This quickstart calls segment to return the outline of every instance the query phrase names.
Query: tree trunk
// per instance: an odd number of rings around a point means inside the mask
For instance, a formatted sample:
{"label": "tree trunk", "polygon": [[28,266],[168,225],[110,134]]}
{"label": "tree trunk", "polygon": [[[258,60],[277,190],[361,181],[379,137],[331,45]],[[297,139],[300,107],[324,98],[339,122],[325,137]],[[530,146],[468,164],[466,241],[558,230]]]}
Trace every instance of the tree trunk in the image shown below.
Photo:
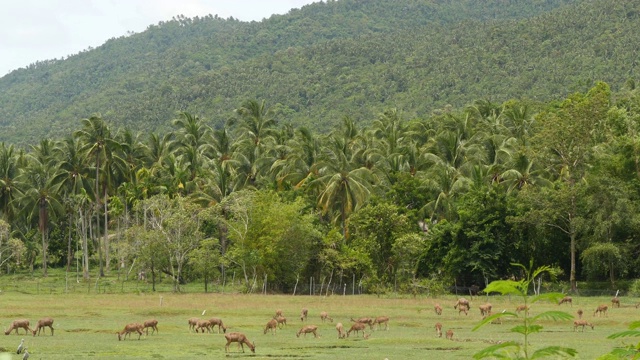
{"label": "tree trunk", "polygon": [[105,257],[105,266],[107,270],[107,274],[109,272],[110,264],[110,248],[108,234],[108,219],[107,190],[105,185],[104,198],[104,235]]}
{"label": "tree trunk", "polygon": [[576,235],[573,230],[570,235],[570,249],[571,255],[570,253],[571,258],[570,273],[570,282],[571,290],[574,294],[577,290],[576,271]]}

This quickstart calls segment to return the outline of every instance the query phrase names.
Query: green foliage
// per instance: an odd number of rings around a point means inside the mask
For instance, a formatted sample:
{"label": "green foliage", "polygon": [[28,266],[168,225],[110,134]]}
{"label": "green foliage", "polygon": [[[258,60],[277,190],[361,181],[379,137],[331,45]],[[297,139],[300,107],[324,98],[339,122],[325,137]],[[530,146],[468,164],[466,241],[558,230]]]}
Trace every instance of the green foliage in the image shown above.
{"label": "green foliage", "polygon": [[[529,335],[541,332],[543,326],[536,322],[543,320],[564,321],[573,319],[572,315],[559,311],[546,311],[530,318],[526,310],[522,319],[522,324],[511,328],[511,332],[520,333],[523,337],[523,343],[509,342],[488,347],[474,355],[474,359],[491,358],[530,359],[544,358],[549,356],[572,357],[578,353],[575,349],[556,346],[550,346],[539,349],[531,353],[529,346]],[[520,264],[512,264],[519,267],[523,275],[522,280],[500,280],[491,282],[483,291],[489,294],[496,292],[502,295],[512,295],[520,297],[525,307],[538,301],[549,300],[554,302],[563,297],[561,293],[549,293],[537,295],[532,297],[528,295],[530,287],[539,276],[553,270],[548,266],[543,266],[533,269],[533,261],[528,268]],[[494,320],[505,316],[518,317],[517,313],[504,312],[487,317],[472,329],[475,331]]]}
{"label": "green foliage", "polygon": [[[636,359],[640,358],[640,343],[634,345],[628,345],[620,348],[616,348],[611,352],[598,358],[602,360],[627,359]],[[613,333],[606,338],[611,339],[616,339],[630,337],[640,337],[640,330],[636,330],[640,328],[640,321],[635,321],[628,325],[629,330]]]}

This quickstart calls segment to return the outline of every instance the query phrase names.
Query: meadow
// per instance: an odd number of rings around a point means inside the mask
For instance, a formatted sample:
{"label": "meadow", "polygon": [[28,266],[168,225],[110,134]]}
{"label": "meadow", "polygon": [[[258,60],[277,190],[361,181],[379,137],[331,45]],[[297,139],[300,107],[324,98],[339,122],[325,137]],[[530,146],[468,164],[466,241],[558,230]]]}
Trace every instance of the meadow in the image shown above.
{"label": "meadow", "polygon": [[[55,334],[51,336],[48,328],[39,336],[12,334],[0,337],[0,352],[11,352],[16,359],[15,350],[23,337],[33,359],[111,358],[116,359],[185,359],[206,356],[225,357],[225,342],[224,334],[196,333],[189,331],[187,320],[192,317],[207,319],[214,317],[222,318],[229,331],[243,332],[257,347],[253,355],[246,346],[243,354],[233,342],[226,358],[285,359],[469,359],[479,350],[501,341],[523,339],[509,330],[522,319],[508,318],[501,324],[488,324],[475,332],[471,330],[482,319],[477,306],[489,301],[495,311],[514,311],[519,302],[514,298],[498,296],[473,298],[471,311],[466,316],[453,309],[457,296],[428,297],[355,295],[351,296],[314,296],[176,293],[55,293],[27,294],[17,290],[0,291],[0,326],[4,331],[14,319],[28,318],[33,328],[38,319],[47,316],[54,317]],[[584,318],[593,322],[596,328],[575,332],[572,322],[544,321],[542,333],[531,335],[530,344],[534,349],[552,344],[578,349],[578,359],[594,359],[610,351],[615,346],[634,343],[634,338],[611,340],[606,336],[626,329],[629,323],[640,318],[640,309],[636,309],[637,299],[621,297],[622,308],[611,308],[610,297],[573,297],[573,306],[538,302],[531,307],[531,315],[547,310],[563,310],[573,314],[579,309],[584,309]],[[388,331],[367,329],[368,340],[361,336],[338,339],[334,324],[341,321],[347,329],[351,326],[350,318],[382,315],[391,317]],[[137,339],[137,334],[119,342],[116,333],[128,323],[139,322],[152,318],[158,319],[159,333]],[[295,333],[303,326],[298,314],[304,306],[310,310],[306,323],[318,325],[320,338],[315,338],[311,334],[297,338]],[[264,327],[278,309],[282,309],[288,324],[275,335],[263,333]],[[451,328],[454,332],[454,341],[436,337],[435,322],[442,322],[444,331]],[[593,313],[598,304],[607,304],[610,308],[607,316],[597,317]],[[322,323],[319,316],[321,311],[327,311],[335,321]],[[435,303],[441,304],[444,310],[440,317],[432,310]]]}

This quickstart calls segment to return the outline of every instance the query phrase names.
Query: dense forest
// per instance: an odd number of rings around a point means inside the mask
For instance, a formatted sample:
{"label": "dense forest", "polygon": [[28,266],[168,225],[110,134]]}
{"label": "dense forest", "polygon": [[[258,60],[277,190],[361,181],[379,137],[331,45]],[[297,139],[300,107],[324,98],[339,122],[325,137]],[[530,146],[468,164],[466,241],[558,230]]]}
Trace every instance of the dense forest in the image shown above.
{"label": "dense forest", "polygon": [[246,23],[212,16],[196,19],[180,17],[65,59],[38,63],[0,78],[0,83],[0,221],[0,272],[31,271],[46,275],[49,267],[78,268],[84,278],[107,276],[121,269],[145,273],[153,281],[170,278],[177,292],[186,282],[221,282],[228,271],[241,275],[245,291],[254,291],[267,282],[271,290],[289,292],[303,279],[322,279],[323,285],[356,280],[363,291],[384,292],[391,288],[407,291],[420,287],[444,289],[452,285],[482,285],[491,280],[518,277],[510,263],[547,265],[575,291],[578,279],[615,282],[639,277],[640,238],[640,97],[634,79],[637,62],[634,48],[640,5],[630,1],[488,1],[481,7],[473,1],[366,1],[344,0],[316,4],[259,22]]}

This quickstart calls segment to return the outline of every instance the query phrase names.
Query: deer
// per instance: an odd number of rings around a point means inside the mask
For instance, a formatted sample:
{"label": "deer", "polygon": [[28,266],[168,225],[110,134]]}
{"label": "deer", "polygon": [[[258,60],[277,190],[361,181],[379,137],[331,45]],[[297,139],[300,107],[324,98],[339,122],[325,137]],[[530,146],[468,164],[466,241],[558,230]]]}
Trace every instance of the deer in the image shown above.
{"label": "deer", "polygon": [[434,307],[434,308],[436,315],[442,315],[442,308],[439,303],[438,305],[437,302]]}
{"label": "deer", "polygon": [[453,341],[453,336],[454,334],[452,330],[450,328],[448,331],[447,329],[446,335],[446,339],[448,339]]}
{"label": "deer", "polygon": [[366,327],[366,323],[362,322],[355,322],[347,333],[347,337],[349,337],[351,332],[354,331],[355,331],[357,337],[358,332],[361,330],[364,336],[364,331]]}
{"label": "deer", "polygon": [[278,322],[278,327],[281,328],[286,325],[287,325],[287,322],[286,317],[282,316],[280,316],[274,319]]}
{"label": "deer", "polygon": [[202,330],[202,333],[205,333],[205,329],[207,332],[211,332],[211,325],[209,321],[207,320],[200,320],[197,322],[197,326],[195,328],[196,333],[200,331],[198,330]]}
{"label": "deer", "polygon": [[516,313],[520,313],[521,311],[525,311],[525,314],[528,314],[529,308],[529,306],[525,305],[520,305],[516,307]]}
{"label": "deer", "polygon": [[225,338],[227,342],[225,346],[225,352],[229,352],[229,347],[232,342],[237,342],[240,349],[241,347],[244,354],[244,343],[248,346],[253,353],[255,353],[255,343],[251,343],[243,333],[235,332],[225,334]]}
{"label": "deer", "polygon": [[574,323],[574,332],[576,332],[578,327],[582,326],[582,332],[584,332],[584,328],[585,326],[589,326],[593,329],[592,330],[594,329],[594,325],[593,324],[588,322],[585,320],[575,320]]}
{"label": "deer", "polygon": [[272,333],[275,336],[278,323],[276,319],[271,319],[266,325],[265,329],[264,330],[264,334],[266,334],[270,329]]}
{"label": "deer", "polygon": [[368,324],[371,330],[372,328],[373,330],[373,323],[374,319],[367,317],[363,317],[361,318],[356,319],[358,320],[351,318],[351,320],[352,322]]}
{"label": "deer", "polygon": [[438,322],[435,324],[435,328],[437,336],[441,338],[442,336],[442,324]]}
{"label": "deer", "polygon": [[578,318],[581,319],[583,315],[583,311],[582,309],[578,309],[577,312]]}
{"label": "deer", "polygon": [[572,307],[572,298],[568,296],[566,296],[560,300],[558,304],[559,305],[561,305],[565,303],[569,303]]}
{"label": "deer", "polygon": [[147,337],[149,335],[148,330],[149,332],[149,328],[152,328],[152,334],[156,333],[154,332],[159,332],[157,327],[158,321],[155,319],[152,319],[144,321],[143,326],[143,330],[147,329],[146,330],[146,333]]}
{"label": "deer", "polygon": [[620,307],[620,299],[616,297],[615,297],[611,299],[612,304],[612,308],[615,307],[621,308]]}
{"label": "deer", "polygon": [[469,308],[468,305],[462,305],[462,304],[458,306],[459,316],[461,312],[464,312],[466,316],[467,315],[468,315]]}
{"label": "deer", "polygon": [[343,324],[340,322],[336,324],[336,330],[338,333],[338,339],[340,339],[346,337],[346,333],[344,330]]}
{"label": "deer", "polygon": [[481,314],[483,317],[484,318],[487,316],[491,315],[492,307],[493,306],[489,303],[485,303],[487,304],[481,305],[479,307]]}
{"label": "deer", "polygon": [[300,317],[301,321],[305,321],[307,318],[308,314],[308,310],[307,308],[303,308],[301,312]]}
{"label": "deer", "polygon": [[25,329],[27,335],[29,332],[33,332],[29,326],[29,320],[25,319],[20,319],[18,320],[14,320],[10,326],[5,332],[5,335],[8,335],[15,329],[16,334],[19,334],[18,329],[20,328]]}
{"label": "deer", "polygon": [[282,316],[283,316],[283,310],[281,309],[277,309],[275,313],[274,319],[275,318]]}
{"label": "deer", "polygon": [[454,306],[454,309],[457,309],[459,305],[460,306],[466,306],[469,310],[470,306],[469,301],[464,298],[459,298]]}
{"label": "deer", "polygon": [[299,337],[301,333],[302,335],[304,332],[305,338],[307,333],[313,333],[316,338],[319,337],[317,333],[317,329],[318,327],[314,325],[305,325],[307,326],[303,326],[297,333],[296,336]]}
{"label": "deer", "polygon": [[195,330],[195,329],[197,325],[200,320],[200,319],[196,317],[191,317],[193,318],[188,319],[189,327],[190,330]]}
{"label": "deer", "polygon": [[608,305],[599,305],[595,311],[594,310],[594,315],[595,317],[597,313],[599,315],[597,316],[603,315],[607,316]]}
{"label": "deer", "polygon": [[[36,328],[32,331],[34,338],[36,335],[36,331],[39,337],[41,331],[45,327],[49,327],[51,330],[51,334],[53,337],[54,331],[53,324],[54,320],[50,317],[46,317],[41,319],[37,322]],[[46,330],[45,333],[46,335]]]}
{"label": "deer", "polygon": [[143,325],[139,323],[132,323],[127,325],[126,325],[124,329],[120,332],[117,332],[118,338],[119,341],[123,339],[122,335],[124,335],[124,339],[133,332],[137,332],[139,335],[138,341],[140,338],[142,334]]}
{"label": "deer", "polygon": [[209,319],[210,326],[213,332],[213,328],[216,326],[218,326],[218,334],[222,328],[223,333],[226,333],[227,328],[223,323],[221,319],[217,318],[213,318]]}
{"label": "deer", "polygon": [[373,324],[377,324],[378,331],[380,329],[380,325],[383,324],[385,325],[385,330],[388,330],[388,327],[389,317],[385,316],[380,316],[375,319],[374,318]]}
{"label": "deer", "polygon": [[323,323],[326,321],[324,320],[330,320],[328,321],[333,322],[333,319],[329,316],[327,312],[324,311],[320,313],[320,317]]}

